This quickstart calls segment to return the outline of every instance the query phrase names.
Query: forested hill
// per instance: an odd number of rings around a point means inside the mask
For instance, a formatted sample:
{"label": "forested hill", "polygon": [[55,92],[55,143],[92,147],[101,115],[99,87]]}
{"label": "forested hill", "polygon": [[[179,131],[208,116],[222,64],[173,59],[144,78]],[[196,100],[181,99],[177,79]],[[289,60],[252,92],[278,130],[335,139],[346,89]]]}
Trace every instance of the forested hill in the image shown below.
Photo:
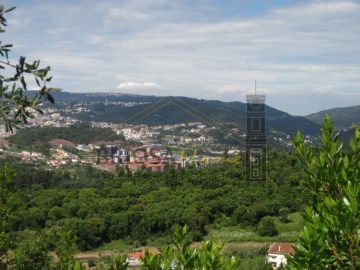
{"label": "forested hill", "polygon": [[334,125],[339,129],[352,127],[350,126],[353,124],[360,124],[360,105],[356,106],[354,106],[342,108],[337,108],[326,110],[321,111],[317,113],[311,114],[305,117],[307,118],[307,119],[319,124],[321,124],[324,118],[325,114],[326,114],[330,115],[333,119]]}
{"label": "forested hill", "polygon": [[[57,106],[72,105],[87,104],[90,110],[89,112],[82,112],[71,116],[88,121],[101,121],[117,123],[121,123],[159,101],[165,97],[145,96],[124,94],[104,93],[77,93],[59,92],[54,94]],[[230,102],[225,102],[214,100],[207,100],[184,97],[175,97],[179,101],[185,103],[189,106],[196,109],[199,113],[223,124],[230,124],[244,131],[246,130],[246,104],[238,101]],[[316,135],[319,131],[319,125],[302,117],[294,117],[284,112],[266,105],[267,121],[268,129],[291,135],[295,134],[299,129],[303,134]],[[156,125],[181,123],[191,121],[202,121],[201,117],[192,115],[186,110],[176,105],[172,102],[168,102],[158,109],[152,111],[136,121],[136,124],[141,124]],[[132,106],[120,106],[114,102],[133,102],[138,104]]]}
{"label": "forested hill", "polygon": [[31,146],[33,147],[46,145],[50,141],[56,139],[60,139],[67,140],[75,144],[89,144],[93,139],[103,135],[105,131],[109,140],[114,141],[119,140],[124,142],[124,138],[122,134],[118,135],[115,132],[108,128],[104,130],[103,128],[96,127],[92,127],[86,124],[76,124],[66,128],[62,127],[43,126],[43,127],[20,129],[15,135],[8,137],[9,142],[21,146]]}
{"label": "forested hill", "polygon": [[[46,170],[41,167],[33,168],[28,164],[12,161],[10,166],[15,172],[13,182],[17,191],[11,194],[4,210],[9,214],[6,222],[0,223],[0,229],[18,235],[17,240],[28,237],[27,230],[37,231],[41,235],[45,245],[49,247],[54,246],[52,235],[61,227],[68,231],[72,231],[77,237],[77,245],[80,250],[92,249],[107,241],[122,239],[128,241],[140,241],[142,245],[158,237],[167,235],[175,224],[187,224],[198,242],[207,232],[207,228],[212,225],[219,228],[225,226],[241,226],[251,231],[255,230],[260,222],[270,216],[278,218],[284,209],[288,212],[298,212],[304,206],[304,195],[298,191],[298,183],[303,177],[303,169],[293,153],[289,152],[280,153],[273,150],[268,152],[268,182],[244,182],[245,168],[243,159],[237,157],[224,159],[221,165],[176,170],[168,166],[164,172],[152,173],[146,169],[138,170],[134,174],[122,167],[114,174],[87,166],[78,166],[66,168],[62,170]],[[0,160],[0,168],[4,166],[5,159]],[[271,231],[269,235],[278,234]],[[282,235],[288,239],[289,235]]]}

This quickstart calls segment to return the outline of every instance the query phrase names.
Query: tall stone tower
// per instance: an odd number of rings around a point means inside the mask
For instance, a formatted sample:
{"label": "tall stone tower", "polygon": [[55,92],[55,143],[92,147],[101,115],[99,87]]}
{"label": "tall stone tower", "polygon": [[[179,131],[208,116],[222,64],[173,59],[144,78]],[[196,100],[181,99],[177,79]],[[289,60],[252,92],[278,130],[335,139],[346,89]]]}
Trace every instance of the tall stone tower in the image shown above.
{"label": "tall stone tower", "polygon": [[255,91],[255,95],[247,95],[247,104],[246,119],[247,123],[246,138],[246,142],[245,146],[246,150],[246,180],[251,181],[262,181],[266,180],[266,157],[267,143],[266,120],[265,104],[266,96],[264,95],[257,95]]}

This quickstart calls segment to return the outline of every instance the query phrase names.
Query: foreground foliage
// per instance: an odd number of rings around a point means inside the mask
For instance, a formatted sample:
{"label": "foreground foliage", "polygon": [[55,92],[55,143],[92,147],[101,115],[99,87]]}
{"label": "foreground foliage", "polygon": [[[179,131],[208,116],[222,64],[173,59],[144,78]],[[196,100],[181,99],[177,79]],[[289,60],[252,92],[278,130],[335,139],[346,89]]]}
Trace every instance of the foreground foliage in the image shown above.
{"label": "foreground foliage", "polygon": [[[40,108],[41,102],[47,100],[54,104],[54,100],[51,93],[58,90],[57,88],[51,88],[46,85],[50,82],[53,77],[49,76],[50,67],[40,67],[40,60],[33,61],[32,63],[26,61],[24,56],[21,55],[17,63],[10,62],[9,54],[13,45],[11,44],[3,44],[0,40],[0,69],[3,71],[0,74],[0,123],[5,125],[6,130],[11,132],[21,124],[26,124],[29,118],[33,118],[33,109],[42,114],[41,106]],[[6,9],[3,5],[0,5],[0,33],[6,32],[4,28],[8,25],[5,14],[15,9],[15,8]],[[30,83],[35,83],[40,90],[31,97],[27,95],[23,92],[28,90],[27,81],[30,78],[34,80]],[[6,77],[2,75],[5,75],[12,74]]]}
{"label": "foreground foliage", "polygon": [[298,134],[295,141],[296,149],[299,159],[304,167],[306,173],[306,177],[301,186],[306,193],[310,194],[310,205],[304,209],[304,217],[306,224],[295,247],[296,254],[289,259],[289,265],[291,269],[360,269],[360,128],[356,129],[355,137],[351,141],[348,151],[344,151],[329,117],[327,116],[322,126],[322,134],[321,138],[322,144],[317,153],[313,148],[306,148],[302,136]]}
{"label": "foreground foliage", "polygon": [[150,270],[171,270],[169,269],[184,270],[188,269],[195,270],[200,269],[207,270],[205,269],[228,270],[234,270],[238,268],[239,262],[233,257],[229,259],[223,255],[223,244],[220,242],[216,243],[211,241],[203,242],[201,243],[201,247],[193,248],[189,247],[191,243],[187,226],[181,227],[176,225],[174,235],[173,246],[169,246],[163,249],[161,254],[152,255],[147,251],[143,263],[143,268]]}

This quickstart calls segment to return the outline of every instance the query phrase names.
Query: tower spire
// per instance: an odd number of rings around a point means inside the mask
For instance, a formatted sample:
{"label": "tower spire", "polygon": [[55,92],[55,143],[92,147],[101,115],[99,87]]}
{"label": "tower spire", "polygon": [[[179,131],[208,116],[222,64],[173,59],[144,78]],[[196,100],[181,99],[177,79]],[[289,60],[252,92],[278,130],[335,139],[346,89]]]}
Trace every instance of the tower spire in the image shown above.
{"label": "tower spire", "polygon": [[255,79],[255,96],[257,93],[256,94],[257,91],[257,83]]}

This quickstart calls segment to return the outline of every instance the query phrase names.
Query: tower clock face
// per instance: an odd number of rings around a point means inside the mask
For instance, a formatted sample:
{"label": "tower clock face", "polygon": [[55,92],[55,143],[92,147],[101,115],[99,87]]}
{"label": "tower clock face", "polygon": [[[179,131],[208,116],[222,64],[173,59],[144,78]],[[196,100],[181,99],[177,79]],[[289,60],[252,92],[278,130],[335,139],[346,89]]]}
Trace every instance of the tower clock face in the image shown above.
{"label": "tower clock face", "polygon": [[261,108],[263,104],[263,100],[261,98],[254,96],[256,97],[252,97],[250,101],[250,106],[253,110],[257,110],[261,109]]}

